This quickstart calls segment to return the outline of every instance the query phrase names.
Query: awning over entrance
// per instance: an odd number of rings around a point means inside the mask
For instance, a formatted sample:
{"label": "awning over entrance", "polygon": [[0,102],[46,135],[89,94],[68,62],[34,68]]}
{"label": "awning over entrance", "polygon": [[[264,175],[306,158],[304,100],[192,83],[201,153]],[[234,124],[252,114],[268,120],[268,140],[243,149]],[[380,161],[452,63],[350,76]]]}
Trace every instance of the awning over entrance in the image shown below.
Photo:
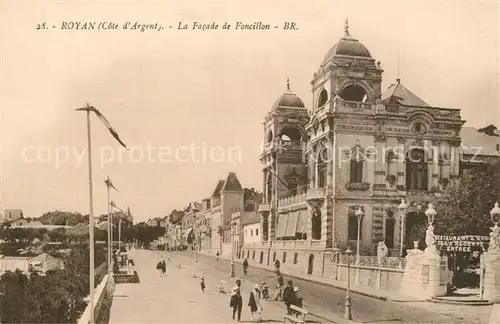
{"label": "awning over entrance", "polygon": [[190,227],[183,232],[183,236],[186,237],[194,230],[192,229],[194,228]]}
{"label": "awning over entrance", "polygon": [[275,234],[276,238],[281,238],[285,236],[285,234],[287,223],[287,215],[281,214],[279,214],[278,217],[278,223],[276,228],[276,232]]}
{"label": "awning over entrance", "polygon": [[298,211],[292,211],[294,212],[290,212],[287,216],[288,220],[287,221],[287,225],[284,236],[287,237],[295,237],[298,221]]}
{"label": "awning over entrance", "polygon": [[306,233],[307,229],[307,209],[303,209],[298,211],[298,220],[296,232],[301,234]]}

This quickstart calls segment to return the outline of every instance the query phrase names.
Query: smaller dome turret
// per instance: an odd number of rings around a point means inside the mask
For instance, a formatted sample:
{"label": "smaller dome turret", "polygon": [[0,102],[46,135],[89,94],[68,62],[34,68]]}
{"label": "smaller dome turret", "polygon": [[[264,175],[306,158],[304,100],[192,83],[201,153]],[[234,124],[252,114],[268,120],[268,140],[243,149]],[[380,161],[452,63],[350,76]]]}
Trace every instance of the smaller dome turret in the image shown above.
{"label": "smaller dome turret", "polygon": [[272,109],[274,109],[278,107],[284,107],[301,108],[305,108],[305,106],[302,100],[294,93],[290,90],[290,82],[288,78],[287,79],[287,88],[285,92],[275,101],[272,107]]}
{"label": "smaller dome turret", "polygon": [[362,57],[371,58],[371,55],[368,49],[360,42],[356,39],[351,36],[349,32],[349,27],[347,19],[345,25],[345,34],[327,53],[324,58],[322,65],[324,65],[330,61],[333,57],[337,55],[341,55],[357,57]]}

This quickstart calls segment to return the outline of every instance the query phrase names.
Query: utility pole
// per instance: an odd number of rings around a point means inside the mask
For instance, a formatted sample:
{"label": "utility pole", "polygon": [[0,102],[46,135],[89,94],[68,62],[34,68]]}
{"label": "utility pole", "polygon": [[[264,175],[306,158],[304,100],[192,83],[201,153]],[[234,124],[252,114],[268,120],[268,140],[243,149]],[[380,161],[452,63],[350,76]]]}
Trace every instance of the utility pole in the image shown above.
{"label": "utility pole", "polygon": [[[107,189],[108,207],[108,258],[108,273],[109,275],[112,271],[112,247],[111,236],[112,238],[111,232],[113,227],[111,221],[111,214],[110,189],[109,185],[106,185]],[[107,177],[107,181],[109,182],[109,177]]]}

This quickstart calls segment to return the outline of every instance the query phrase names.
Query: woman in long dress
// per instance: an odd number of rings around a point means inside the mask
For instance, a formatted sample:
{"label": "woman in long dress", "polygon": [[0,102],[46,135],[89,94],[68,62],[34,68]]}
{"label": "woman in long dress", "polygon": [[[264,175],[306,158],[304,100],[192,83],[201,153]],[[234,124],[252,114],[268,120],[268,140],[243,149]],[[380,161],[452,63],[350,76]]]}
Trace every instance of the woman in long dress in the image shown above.
{"label": "woman in long dress", "polygon": [[248,306],[250,307],[251,315],[252,315],[252,319],[260,322],[262,318],[262,313],[263,309],[260,303],[260,294],[259,285],[255,285],[253,290],[250,293],[250,297]]}

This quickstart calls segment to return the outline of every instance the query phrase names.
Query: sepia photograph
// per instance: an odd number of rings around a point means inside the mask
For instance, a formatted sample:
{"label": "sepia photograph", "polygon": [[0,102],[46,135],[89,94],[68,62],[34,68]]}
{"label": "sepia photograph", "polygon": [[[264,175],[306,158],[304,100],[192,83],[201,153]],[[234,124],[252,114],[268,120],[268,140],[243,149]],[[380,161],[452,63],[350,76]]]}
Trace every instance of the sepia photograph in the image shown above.
{"label": "sepia photograph", "polygon": [[500,1],[335,1],[279,0],[267,1],[97,0],[0,0],[0,323],[148,324],[209,323],[459,323],[500,324]]}

